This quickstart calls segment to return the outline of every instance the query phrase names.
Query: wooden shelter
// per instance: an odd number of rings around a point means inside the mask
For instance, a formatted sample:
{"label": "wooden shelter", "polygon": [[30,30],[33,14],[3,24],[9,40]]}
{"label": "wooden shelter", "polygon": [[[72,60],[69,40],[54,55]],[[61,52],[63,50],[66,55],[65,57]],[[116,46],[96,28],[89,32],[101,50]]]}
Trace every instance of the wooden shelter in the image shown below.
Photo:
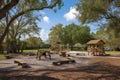
{"label": "wooden shelter", "polygon": [[88,48],[87,46],[88,55],[104,55],[105,54],[104,47],[105,42],[102,40],[89,40],[91,41],[87,42],[87,44]]}

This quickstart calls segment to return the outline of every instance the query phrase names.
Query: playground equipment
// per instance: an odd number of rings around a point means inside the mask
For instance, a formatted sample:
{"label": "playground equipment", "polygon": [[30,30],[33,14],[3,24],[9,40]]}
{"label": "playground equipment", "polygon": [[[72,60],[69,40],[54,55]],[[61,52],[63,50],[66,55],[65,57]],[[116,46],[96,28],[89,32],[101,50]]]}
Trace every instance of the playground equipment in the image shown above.
{"label": "playground equipment", "polygon": [[105,53],[104,46],[105,42],[102,40],[91,40],[88,42],[87,43],[88,48],[87,46],[88,55],[94,55],[95,56],[100,55],[104,55]]}
{"label": "playground equipment", "polygon": [[66,52],[70,51],[69,47],[70,46],[61,44],[58,42],[54,44],[53,44],[50,49],[52,50],[50,51],[53,51],[61,56],[66,57]]}
{"label": "playground equipment", "polygon": [[49,50],[38,50],[37,52],[36,59],[42,60],[41,59],[41,57],[44,56],[46,60],[47,56],[51,61],[51,54]]}

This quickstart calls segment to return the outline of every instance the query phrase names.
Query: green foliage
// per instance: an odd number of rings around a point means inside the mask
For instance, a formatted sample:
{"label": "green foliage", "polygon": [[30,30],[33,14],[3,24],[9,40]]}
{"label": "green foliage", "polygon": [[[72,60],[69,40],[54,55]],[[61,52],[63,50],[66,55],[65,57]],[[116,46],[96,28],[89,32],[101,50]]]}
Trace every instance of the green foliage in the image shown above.
{"label": "green foliage", "polygon": [[[103,24],[105,25],[101,25],[101,26],[98,30],[94,35],[94,36],[96,39],[100,39],[104,40],[106,44],[104,45],[107,47],[113,50],[116,50],[117,48],[120,49],[119,45],[120,46],[119,40],[120,42],[120,38],[118,37],[118,33],[116,36],[116,33],[114,29],[109,29],[106,27],[110,25],[106,24]],[[110,27],[109,26],[109,28],[110,28]]]}
{"label": "green foliage", "polygon": [[106,19],[106,21],[109,25],[108,28],[113,29],[114,29],[116,33],[120,32],[118,30],[120,29],[119,24],[120,26],[119,21],[120,23],[120,17],[119,13],[120,15],[120,10],[118,6],[116,5],[116,1],[114,0],[80,0],[78,4],[77,5],[77,11],[78,9],[80,16],[79,14],[78,19],[81,23],[85,23],[96,22],[97,24],[97,21],[103,21],[101,20]]}
{"label": "green foliage", "polygon": [[90,28],[87,26],[81,26],[74,24],[70,24],[64,27],[61,26],[63,25],[58,24],[60,25],[55,25],[57,26],[53,27],[49,35],[49,37],[50,43],[55,42],[59,42],[61,44],[68,45],[72,47],[75,43],[79,43],[84,44],[92,38],[91,34],[90,33]]}
{"label": "green foliage", "polygon": [[94,35],[93,33],[94,38],[96,39],[100,39],[105,41],[108,40],[108,36],[107,32],[104,27],[100,27]]}
{"label": "green foliage", "polygon": [[112,11],[110,5],[112,2],[112,0],[107,1],[109,0],[79,0],[79,3],[75,6],[77,6],[77,10],[78,10],[80,15],[78,16],[78,20],[82,23],[96,22],[97,21],[103,18],[108,18],[112,17]]}
{"label": "green foliage", "polygon": [[64,28],[64,37],[65,43],[67,43],[71,45],[75,45],[73,44],[78,43],[84,44],[91,39],[90,32],[90,30],[88,26],[80,26],[75,24],[71,24],[67,26]]}
{"label": "green foliage", "polygon": [[[25,0],[27,1],[20,0],[19,5],[18,3],[18,8],[21,10],[27,11],[25,10],[30,9],[36,9],[34,8],[38,9],[38,8],[50,6],[50,8],[52,8],[56,6],[57,5],[59,9],[60,9],[63,4],[61,0],[49,0],[51,1],[47,0]],[[53,7],[51,6],[54,5]],[[56,5],[56,3],[57,3],[57,4]]]}
{"label": "green foliage", "polygon": [[[10,26],[14,23],[15,20],[19,18],[19,17],[23,15],[29,19],[33,19],[28,17],[32,15],[35,15],[34,12],[37,11],[45,9],[51,9],[55,10],[60,9],[63,5],[62,0],[25,0],[27,1],[21,0],[17,0],[15,0],[20,2],[15,4],[18,4],[16,5],[12,5],[15,6],[13,9],[10,8],[9,12],[11,12],[10,18],[8,18],[8,15],[9,14],[5,15],[2,17],[6,16],[7,20],[7,23],[5,27],[4,25],[5,29],[3,30],[3,34],[1,34],[0,39],[0,45],[2,43],[5,38],[5,37],[9,31]],[[0,8],[2,4],[3,8],[5,5],[2,3],[0,4]],[[34,22],[31,23],[35,25],[33,26],[35,26],[37,25],[33,23],[36,23]],[[6,1],[0,1],[0,2],[4,2]],[[6,2],[6,4],[10,3],[8,2]],[[32,27],[32,29],[35,28],[35,27]],[[12,26],[11,29],[13,28]],[[24,21],[23,22],[24,24]]]}
{"label": "green foliage", "polygon": [[114,31],[114,36],[119,37],[120,37],[120,19],[116,20],[113,21],[111,20],[107,23],[108,27],[107,25],[107,31],[112,31],[110,30]]}
{"label": "green foliage", "polygon": [[42,40],[39,38],[35,37],[31,37],[26,40],[27,44],[27,48],[32,49],[36,49],[40,48],[41,43],[42,45]]}
{"label": "green foliage", "polygon": [[5,60],[6,58],[4,55],[0,55],[0,60]]}
{"label": "green foliage", "polygon": [[51,45],[49,44],[43,43],[40,45],[40,49],[47,49],[51,47]]}
{"label": "green foliage", "polygon": [[75,40],[75,36],[73,35],[77,35],[74,33],[77,31],[76,26],[78,25],[72,24],[68,25],[63,28],[63,43],[66,44],[72,45],[75,44],[76,41],[73,40]]}
{"label": "green foliage", "polygon": [[49,35],[49,40],[51,44],[54,44],[58,42],[61,42],[62,36],[62,32],[63,28],[62,30],[62,24],[59,24],[54,26],[50,29],[51,31]]}
{"label": "green foliage", "polygon": [[7,40],[9,46],[9,50],[8,51],[12,53],[12,52],[15,53],[17,52],[17,47],[18,41],[14,39],[11,39]]}
{"label": "green foliage", "polygon": [[78,19],[81,23],[85,24],[86,22],[86,24],[92,22],[98,23],[98,21],[101,22],[103,21],[104,22],[103,24],[105,25],[102,25],[101,23],[100,28],[96,33],[94,36],[95,38],[100,39],[104,39],[102,40],[106,41],[106,45],[111,48],[113,49],[118,48],[119,48],[120,44],[119,45],[120,37],[119,39],[120,35],[120,30],[119,32],[120,28],[120,6],[118,6],[119,2],[119,0],[79,0],[79,3],[75,6],[77,6],[77,11],[78,9],[80,16],[79,14]]}

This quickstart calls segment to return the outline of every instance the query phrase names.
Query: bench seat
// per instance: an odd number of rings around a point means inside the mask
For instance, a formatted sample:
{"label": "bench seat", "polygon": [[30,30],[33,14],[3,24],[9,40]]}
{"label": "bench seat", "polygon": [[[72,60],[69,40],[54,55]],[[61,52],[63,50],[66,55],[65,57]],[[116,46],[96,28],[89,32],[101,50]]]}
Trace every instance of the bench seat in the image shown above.
{"label": "bench seat", "polygon": [[75,63],[75,60],[64,60],[60,61],[52,62],[53,65],[59,65],[66,64]]}
{"label": "bench seat", "polygon": [[19,63],[17,64],[22,66],[22,68],[29,68],[30,66],[22,60],[20,59],[16,59],[15,58],[14,63]]}

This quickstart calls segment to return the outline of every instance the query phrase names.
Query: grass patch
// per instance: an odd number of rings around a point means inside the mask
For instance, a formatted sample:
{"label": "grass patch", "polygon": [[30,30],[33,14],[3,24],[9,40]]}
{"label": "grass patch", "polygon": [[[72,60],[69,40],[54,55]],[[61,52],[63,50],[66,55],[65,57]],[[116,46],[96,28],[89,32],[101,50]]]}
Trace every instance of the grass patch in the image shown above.
{"label": "grass patch", "polygon": [[115,56],[120,55],[120,51],[106,51],[106,53],[112,55],[117,55]]}
{"label": "grass patch", "polygon": [[120,51],[106,51],[106,53],[111,54],[120,54]]}
{"label": "grass patch", "polygon": [[4,55],[0,55],[0,60],[5,60],[6,58]]}
{"label": "grass patch", "polygon": [[32,52],[37,52],[37,50],[23,50],[23,52],[27,53]]}
{"label": "grass patch", "polygon": [[[37,49],[33,49],[35,50],[24,50],[22,51],[26,53],[33,52],[37,52],[39,50]],[[43,51],[48,51],[49,49],[38,49]]]}

